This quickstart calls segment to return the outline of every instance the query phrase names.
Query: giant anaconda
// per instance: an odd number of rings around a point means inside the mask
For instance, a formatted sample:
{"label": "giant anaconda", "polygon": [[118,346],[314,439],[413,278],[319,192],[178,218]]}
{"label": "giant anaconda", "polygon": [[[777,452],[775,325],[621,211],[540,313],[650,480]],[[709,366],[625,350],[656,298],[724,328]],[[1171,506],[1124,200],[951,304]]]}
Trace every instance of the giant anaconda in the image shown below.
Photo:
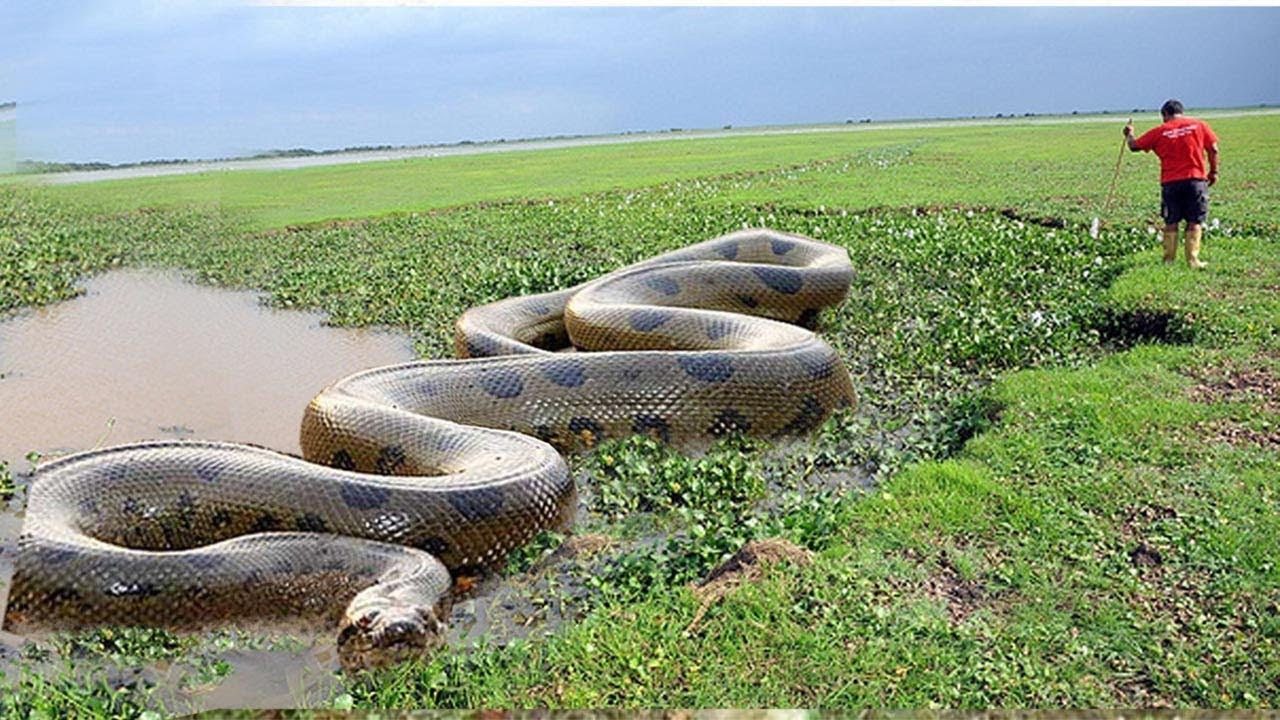
{"label": "giant anaconda", "polygon": [[469,310],[457,322],[458,360],[415,362],[363,371],[338,381],[311,400],[301,425],[302,459],[251,446],[204,442],[148,442],[85,452],[43,464],[33,479],[6,620],[9,630],[64,629],[106,624],[180,628],[312,618],[339,625],[339,651],[347,665],[378,664],[420,651],[438,640],[451,585],[450,571],[491,565],[544,529],[566,525],[576,510],[576,489],[558,449],[590,446],[602,439],[645,432],[683,446],[733,431],[768,437],[803,435],[854,398],[850,377],[835,351],[810,331],[819,309],[842,301],[852,273],[845,250],[803,237],[766,230],[744,230],[665,254],[564,291],[505,300]]}

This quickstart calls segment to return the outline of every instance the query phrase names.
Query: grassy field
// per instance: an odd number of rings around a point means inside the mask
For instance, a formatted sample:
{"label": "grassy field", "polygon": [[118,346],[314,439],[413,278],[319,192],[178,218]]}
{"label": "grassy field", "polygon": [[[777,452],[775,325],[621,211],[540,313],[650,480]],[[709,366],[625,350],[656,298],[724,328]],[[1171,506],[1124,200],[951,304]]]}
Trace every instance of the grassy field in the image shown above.
{"label": "grassy field", "polygon": [[[279,171],[217,172],[186,176],[149,178],[48,188],[52,196],[82,201],[99,210],[117,211],[148,207],[219,207],[254,229],[334,219],[430,210],[496,200],[565,198],[593,192],[642,188],[660,183],[857,157],[892,159],[909,152],[911,161],[884,168],[885,172],[859,172],[830,181],[828,176],[747,188],[735,196],[751,202],[797,202],[861,207],[955,204],[1099,212],[1111,179],[1123,119],[1110,123],[1024,124],[896,128],[783,135],[678,140],[488,155],[445,157]],[[1263,176],[1268,159],[1280,152],[1280,114],[1262,114],[1214,121],[1233,136],[1223,142],[1223,182],[1216,210],[1222,214],[1242,200],[1250,204],[1240,214],[1274,206],[1280,198],[1276,183],[1255,181],[1255,186],[1230,181]],[[1148,154],[1143,161],[1127,157],[1119,188],[1120,197],[1139,197],[1148,209],[1155,168]],[[1135,118],[1139,127],[1157,124],[1154,118]]]}
{"label": "grassy field", "polygon": [[[607,549],[559,563],[557,570],[587,592],[540,589],[575,619],[548,637],[446,650],[417,664],[346,680],[334,707],[1129,706],[1275,707],[1280,701],[1280,513],[1280,405],[1280,226],[1277,222],[1280,116],[1216,120],[1224,157],[1200,274],[1158,263],[1155,158],[1126,154],[1116,197],[1097,240],[1087,226],[1101,210],[1120,141],[1119,124],[901,129],[859,133],[700,140],[280,172],[163,178],[67,188],[0,186],[0,312],[73,295],[75,278],[118,264],[186,267],[205,282],[263,288],[279,305],[324,308],[340,325],[388,324],[411,332],[425,357],[447,355],[453,319],[465,308],[491,299],[562,287],[661,251],[744,226],[766,225],[846,246],[858,273],[849,301],[824,318],[824,333],[849,364],[862,399],[856,411],[834,418],[809,442],[779,453],[731,443],[692,459],[640,439],[614,443],[574,460],[592,509],[578,533],[610,538]],[[56,672],[19,671],[3,710],[14,717],[88,707],[128,717],[157,701],[146,683],[116,684],[109,668],[162,658],[210,673],[217,657],[164,633],[71,637],[56,649]],[[813,552],[812,563],[777,567],[720,601],[704,606],[688,587],[749,540],[779,537]],[[514,583],[536,579],[558,539],[549,537],[514,559],[507,573]]]}

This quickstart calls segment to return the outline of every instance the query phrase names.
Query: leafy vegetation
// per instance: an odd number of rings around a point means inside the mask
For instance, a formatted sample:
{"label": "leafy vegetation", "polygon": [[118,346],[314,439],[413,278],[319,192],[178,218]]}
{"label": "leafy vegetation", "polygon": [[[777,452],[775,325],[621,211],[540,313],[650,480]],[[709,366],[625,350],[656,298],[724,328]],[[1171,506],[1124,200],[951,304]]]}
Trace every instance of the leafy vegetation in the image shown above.
{"label": "leafy vegetation", "polygon": [[[560,559],[561,536],[547,535],[511,558],[504,576],[519,583],[560,562],[553,592],[571,611],[558,632],[457,647],[389,671],[348,679],[338,707],[1021,705],[1274,707],[1280,700],[1280,653],[1277,486],[1280,344],[1274,182],[1280,155],[1272,115],[1214,122],[1238,153],[1215,195],[1202,274],[1161,264],[1152,226],[1155,165],[1135,159],[1124,166],[1120,200],[1096,240],[1088,232],[1110,163],[1082,163],[1083,146],[1114,147],[1118,128],[1064,125],[1049,144],[1041,127],[897,129],[839,137],[738,139],[529,154],[491,187],[490,158],[457,158],[444,173],[449,191],[422,191],[413,211],[303,226],[266,228],[289,212],[303,218],[327,201],[317,183],[360,179],[382,189],[380,174],[422,169],[372,168],[303,176],[288,196],[265,175],[245,173],[223,205],[187,205],[184,192],[211,192],[203,179],[136,182],[81,192],[0,185],[0,311],[72,296],[77,277],[122,263],[186,267],[204,282],[263,288],[278,306],[323,308],[337,324],[397,326],[412,334],[425,357],[449,355],[453,321],[466,307],[497,298],[564,287],[656,253],[741,227],[769,225],[847,247],[858,274],[848,302],[823,316],[824,334],[845,358],[861,397],[857,409],[834,417],[809,441],[778,449],[733,439],[691,458],[640,437],[611,442],[574,462],[587,509],[577,533],[607,537],[597,550]],[[93,701],[100,712],[127,715],[149,705],[142,687],[70,679],[71,667],[34,677],[25,666],[4,712],[21,717]],[[817,554],[807,567],[777,567],[714,606],[704,607],[688,589],[748,541],[782,537]],[[168,635],[89,635],[54,652],[78,668],[201,654]],[[404,196],[369,192],[334,213],[404,208]],[[558,186],[519,183],[606,160],[614,165]],[[165,209],[124,209],[122,197],[135,192]]]}

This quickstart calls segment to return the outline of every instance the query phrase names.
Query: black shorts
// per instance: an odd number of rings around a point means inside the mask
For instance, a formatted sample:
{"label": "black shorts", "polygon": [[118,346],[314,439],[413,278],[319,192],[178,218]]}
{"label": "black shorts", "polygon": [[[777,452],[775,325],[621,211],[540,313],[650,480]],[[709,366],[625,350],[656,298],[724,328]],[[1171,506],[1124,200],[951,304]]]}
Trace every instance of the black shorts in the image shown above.
{"label": "black shorts", "polygon": [[1208,212],[1209,200],[1207,180],[1189,179],[1162,184],[1162,202],[1161,213],[1166,225],[1173,225],[1183,221],[1200,224],[1204,222]]}

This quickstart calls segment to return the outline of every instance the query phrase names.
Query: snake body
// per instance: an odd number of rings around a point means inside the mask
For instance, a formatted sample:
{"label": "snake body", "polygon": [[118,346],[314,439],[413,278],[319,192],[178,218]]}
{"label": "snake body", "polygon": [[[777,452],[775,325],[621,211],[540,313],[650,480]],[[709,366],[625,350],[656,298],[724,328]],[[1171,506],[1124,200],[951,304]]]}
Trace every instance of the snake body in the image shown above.
{"label": "snake body", "polygon": [[207,442],[146,442],[79,453],[40,466],[32,483],[5,624],[11,630],[79,628],[104,624],[185,628],[311,618],[338,626],[339,654],[347,666],[381,665],[417,653],[439,641],[453,573],[489,567],[545,529],[568,527],[576,510],[575,486],[560,452],[592,446],[604,439],[643,433],[686,447],[732,431],[763,437],[802,436],[854,398],[850,377],[836,353],[810,330],[820,309],[842,301],[852,274],[845,250],[807,238],[765,230],[744,230],[673,251],[566,290],[499,301],[467,311],[457,322],[458,360],[416,362],[367,370],[340,380],[310,401],[301,424],[303,459],[252,446]]}

